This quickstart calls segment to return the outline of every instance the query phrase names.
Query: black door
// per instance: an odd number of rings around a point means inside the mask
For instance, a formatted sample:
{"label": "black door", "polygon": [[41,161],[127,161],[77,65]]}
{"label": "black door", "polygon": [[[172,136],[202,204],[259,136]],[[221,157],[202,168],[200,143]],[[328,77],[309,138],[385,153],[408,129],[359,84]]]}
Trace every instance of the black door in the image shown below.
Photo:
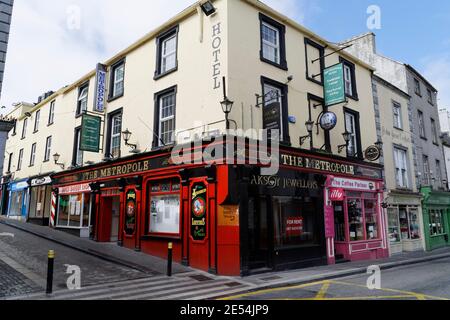
{"label": "black door", "polygon": [[270,203],[270,197],[266,196],[257,196],[249,198],[248,207],[248,230],[249,252],[249,269],[252,270],[273,268],[273,261],[272,257],[273,251],[273,231],[271,227],[272,223],[272,217]]}

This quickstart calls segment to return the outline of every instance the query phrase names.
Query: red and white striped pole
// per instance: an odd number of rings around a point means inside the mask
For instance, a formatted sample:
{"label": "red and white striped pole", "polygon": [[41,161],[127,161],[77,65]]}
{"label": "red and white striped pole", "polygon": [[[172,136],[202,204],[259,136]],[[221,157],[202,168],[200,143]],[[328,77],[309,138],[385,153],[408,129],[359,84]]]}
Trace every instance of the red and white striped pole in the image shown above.
{"label": "red and white striped pole", "polygon": [[55,226],[55,221],[56,207],[56,203],[57,199],[56,194],[55,192],[52,192],[51,205],[50,225],[50,227],[54,228]]}

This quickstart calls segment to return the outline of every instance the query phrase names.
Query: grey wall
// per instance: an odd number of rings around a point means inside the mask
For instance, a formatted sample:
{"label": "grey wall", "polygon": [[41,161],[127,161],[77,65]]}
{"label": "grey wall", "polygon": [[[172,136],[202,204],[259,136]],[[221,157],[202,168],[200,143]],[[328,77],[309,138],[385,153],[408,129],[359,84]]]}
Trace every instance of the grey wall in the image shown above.
{"label": "grey wall", "polygon": [[0,97],[2,90],[3,80],[5,65],[7,49],[9,37],[11,18],[12,14],[13,0],[0,0]]}

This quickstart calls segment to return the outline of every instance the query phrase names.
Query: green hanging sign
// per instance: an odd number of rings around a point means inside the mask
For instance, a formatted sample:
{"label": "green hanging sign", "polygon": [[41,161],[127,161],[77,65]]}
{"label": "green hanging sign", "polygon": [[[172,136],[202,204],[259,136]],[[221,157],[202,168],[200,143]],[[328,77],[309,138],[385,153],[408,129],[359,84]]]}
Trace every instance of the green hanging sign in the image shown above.
{"label": "green hanging sign", "polygon": [[325,106],[327,107],[345,102],[347,101],[345,90],[344,69],[343,63],[340,63],[325,69],[323,72],[324,82],[324,92]]}
{"label": "green hanging sign", "polygon": [[101,121],[101,117],[84,114],[82,118],[82,124],[80,142],[80,150],[83,151],[99,153],[100,149],[100,139]]}

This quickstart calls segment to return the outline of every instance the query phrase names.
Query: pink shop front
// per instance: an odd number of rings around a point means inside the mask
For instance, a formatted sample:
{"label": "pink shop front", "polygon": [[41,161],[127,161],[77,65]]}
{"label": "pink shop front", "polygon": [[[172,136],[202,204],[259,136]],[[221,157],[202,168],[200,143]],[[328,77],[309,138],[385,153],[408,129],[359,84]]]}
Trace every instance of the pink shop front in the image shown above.
{"label": "pink shop front", "polygon": [[382,207],[383,199],[383,182],[378,179],[366,179],[331,176],[327,176],[324,193],[324,199],[325,229],[328,265],[343,261],[374,260],[388,257],[389,253],[386,230],[386,218]]}

